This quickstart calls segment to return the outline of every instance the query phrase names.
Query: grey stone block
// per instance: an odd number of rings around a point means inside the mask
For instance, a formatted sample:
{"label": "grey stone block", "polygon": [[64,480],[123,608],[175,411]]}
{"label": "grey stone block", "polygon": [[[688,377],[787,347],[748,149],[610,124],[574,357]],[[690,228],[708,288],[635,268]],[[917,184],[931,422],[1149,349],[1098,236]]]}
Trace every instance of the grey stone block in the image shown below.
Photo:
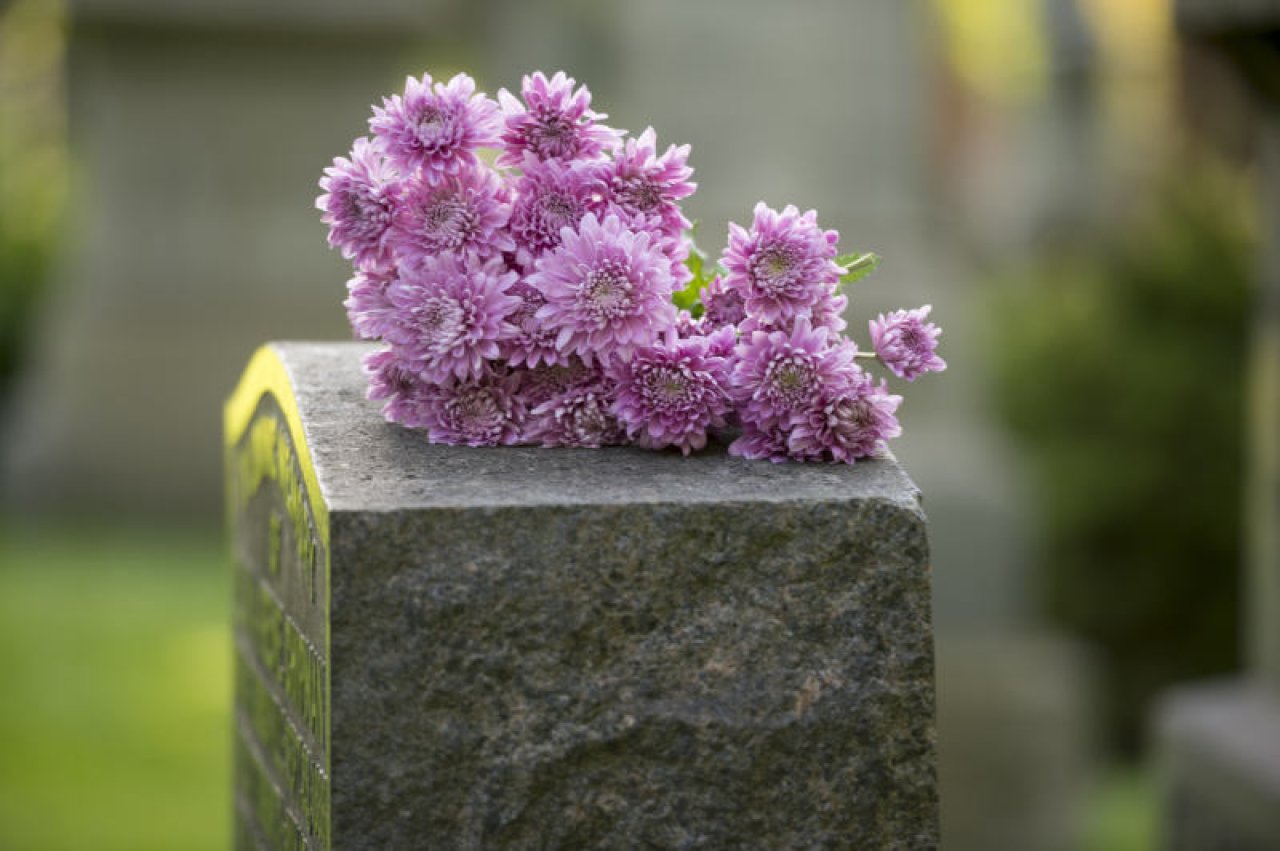
{"label": "grey stone block", "polygon": [[1260,684],[1242,680],[1189,687],[1173,692],[1161,701],[1156,714],[1157,752],[1165,802],[1163,846],[1171,851],[1263,851],[1280,848],[1280,696]]}
{"label": "grey stone block", "polygon": [[931,848],[937,844],[933,664],[925,519],[914,486],[891,458],[845,466],[772,464],[732,459],[719,447],[688,458],[638,450],[467,449],[427,445],[423,435],[386,423],[364,396],[359,344],[277,344],[258,352],[226,409],[228,504],[237,568],[237,842],[245,848]]}
{"label": "grey stone block", "polygon": [[1094,725],[1096,688],[1094,660],[1078,642],[1053,632],[1001,630],[990,634],[962,633],[939,628],[936,633],[936,651],[941,825],[947,851],[1067,851],[1084,847],[1082,832],[1097,750]]}

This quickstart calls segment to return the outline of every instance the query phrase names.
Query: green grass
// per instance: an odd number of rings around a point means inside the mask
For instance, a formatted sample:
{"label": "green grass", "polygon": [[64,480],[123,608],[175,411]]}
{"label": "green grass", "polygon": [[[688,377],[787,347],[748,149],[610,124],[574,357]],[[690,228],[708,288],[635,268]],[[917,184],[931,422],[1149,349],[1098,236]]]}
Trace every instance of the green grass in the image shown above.
{"label": "green grass", "polygon": [[126,532],[8,531],[0,539],[0,849],[118,849],[131,851],[227,848],[230,834],[230,663],[228,572],[221,542],[214,537],[194,535],[165,538]]}
{"label": "green grass", "polygon": [[1088,803],[1085,817],[1083,851],[1147,851],[1157,848],[1157,825],[1159,813],[1159,804],[1155,779],[1149,764],[1118,764],[1110,767],[1103,774]]}

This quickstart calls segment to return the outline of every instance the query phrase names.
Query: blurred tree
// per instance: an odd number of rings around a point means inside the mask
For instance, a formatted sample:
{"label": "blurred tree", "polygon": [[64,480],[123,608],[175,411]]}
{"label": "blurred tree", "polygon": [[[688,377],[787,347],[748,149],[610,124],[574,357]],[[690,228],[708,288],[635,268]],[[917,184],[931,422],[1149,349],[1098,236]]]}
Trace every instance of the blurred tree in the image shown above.
{"label": "blurred tree", "polygon": [[10,384],[19,367],[28,340],[31,312],[46,280],[57,245],[67,185],[67,165],[63,95],[63,65],[65,46],[65,15],[62,0],[15,0],[0,6],[0,411]]}
{"label": "blurred tree", "polygon": [[1237,665],[1244,372],[1254,232],[1248,195],[1241,177],[1197,154],[1172,168],[1139,211],[1118,227],[1049,247],[1028,267],[1006,277],[995,288],[990,342],[998,409],[1027,448],[1042,502],[1043,552],[1040,597],[1051,618],[1096,643],[1108,668],[1108,727],[1113,743],[1128,751],[1135,749],[1148,699],[1170,682],[1231,670]]}

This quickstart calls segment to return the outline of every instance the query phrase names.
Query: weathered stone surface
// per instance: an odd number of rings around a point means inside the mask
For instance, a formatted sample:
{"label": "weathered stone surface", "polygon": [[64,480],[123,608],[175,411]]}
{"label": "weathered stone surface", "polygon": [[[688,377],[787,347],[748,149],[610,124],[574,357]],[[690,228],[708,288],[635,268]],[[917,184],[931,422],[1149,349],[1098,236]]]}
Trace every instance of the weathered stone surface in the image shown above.
{"label": "weathered stone surface", "polygon": [[421,435],[386,423],[364,397],[358,344],[279,344],[259,354],[227,409],[229,500],[239,569],[238,818],[241,845],[354,848],[929,848],[937,844],[932,653],[925,523],[914,486],[890,458],[846,466],[774,465],[729,458],[720,448],[692,457],[632,450],[471,449],[430,446]]}

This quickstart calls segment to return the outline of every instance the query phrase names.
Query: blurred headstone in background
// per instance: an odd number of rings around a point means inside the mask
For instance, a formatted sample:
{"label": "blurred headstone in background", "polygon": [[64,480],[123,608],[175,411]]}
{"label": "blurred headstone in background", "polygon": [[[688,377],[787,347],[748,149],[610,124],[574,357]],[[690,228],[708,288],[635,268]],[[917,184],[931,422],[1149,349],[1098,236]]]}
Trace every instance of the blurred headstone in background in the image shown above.
{"label": "blurred headstone in background", "polygon": [[[460,35],[470,31],[461,3],[382,0],[373,3],[125,0],[82,0],[71,4],[68,83],[71,143],[77,171],[70,207],[69,241],[30,354],[33,365],[14,404],[5,451],[4,496],[15,509],[114,515],[164,513],[212,517],[220,504],[216,412],[248,351],[269,337],[349,338],[340,303],[348,273],[340,257],[328,250],[312,202],[321,170],[362,131],[373,95],[399,86],[427,30],[438,26]],[[441,44],[438,52],[453,62],[466,61],[461,44]]]}
{"label": "blurred headstone in background", "polygon": [[[1176,851],[1250,851],[1280,847],[1280,116],[1280,49],[1275,38],[1280,29],[1280,3],[1275,0],[1177,0],[1178,24],[1196,47],[1235,65],[1253,96],[1259,195],[1263,214],[1263,251],[1253,324],[1245,510],[1244,514],[1248,671],[1236,680],[1175,689],[1157,709],[1156,730],[1164,796],[1163,846]],[[1218,93],[1201,89],[1191,94],[1216,98]],[[1236,569],[1236,565],[1206,565],[1204,569]]]}

